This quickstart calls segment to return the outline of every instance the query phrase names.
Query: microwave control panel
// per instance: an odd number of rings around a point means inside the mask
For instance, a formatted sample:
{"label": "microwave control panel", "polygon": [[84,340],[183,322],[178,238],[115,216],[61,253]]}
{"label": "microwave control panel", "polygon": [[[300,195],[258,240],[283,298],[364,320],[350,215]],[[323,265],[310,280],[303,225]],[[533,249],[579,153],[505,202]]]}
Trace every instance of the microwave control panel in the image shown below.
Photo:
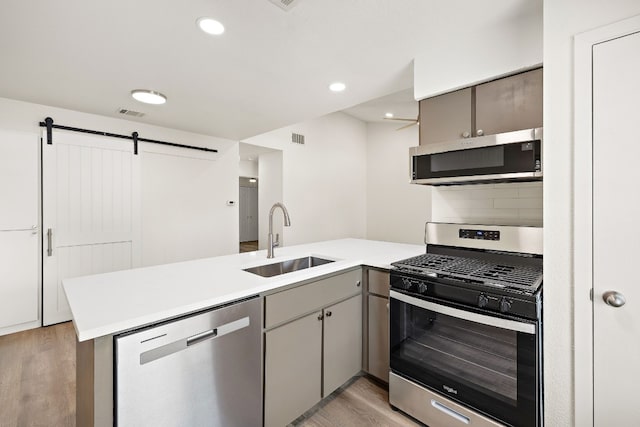
{"label": "microwave control panel", "polygon": [[465,229],[459,229],[459,238],[466,239],[488,240],[495,241],[500,241],[500,231],[492,230],[487,230]]}

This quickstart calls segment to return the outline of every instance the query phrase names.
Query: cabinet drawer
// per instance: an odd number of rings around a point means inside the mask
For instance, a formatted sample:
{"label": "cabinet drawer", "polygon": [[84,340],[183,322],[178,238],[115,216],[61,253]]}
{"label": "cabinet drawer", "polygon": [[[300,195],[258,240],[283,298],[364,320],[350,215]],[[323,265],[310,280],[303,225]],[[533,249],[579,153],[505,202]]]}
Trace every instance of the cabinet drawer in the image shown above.
{"label": "cabinet drawer", "polygon": [[383,296],[389,297],[389,271],[372,270],[374,269],[368,271],[368,292]]}
{"label": "cabinet drawer", "polygon": [[334,302],[356,294],[361,291],[361,269],[349,272],[324,279],[271,295],[265,296],[265,329],[326,306]]}

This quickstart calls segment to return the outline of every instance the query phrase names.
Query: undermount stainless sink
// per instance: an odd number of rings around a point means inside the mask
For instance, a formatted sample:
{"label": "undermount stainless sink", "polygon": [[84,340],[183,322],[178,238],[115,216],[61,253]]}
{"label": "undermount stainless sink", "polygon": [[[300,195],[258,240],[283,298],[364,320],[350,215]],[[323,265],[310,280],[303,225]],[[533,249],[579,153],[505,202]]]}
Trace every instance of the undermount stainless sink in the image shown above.
{"label": "undermount stainless sink", "polygon": [[326,264],[335,261],[312,256],[290,260],[248,268],[243,270],[263,277],[271,277],[296,271]]}

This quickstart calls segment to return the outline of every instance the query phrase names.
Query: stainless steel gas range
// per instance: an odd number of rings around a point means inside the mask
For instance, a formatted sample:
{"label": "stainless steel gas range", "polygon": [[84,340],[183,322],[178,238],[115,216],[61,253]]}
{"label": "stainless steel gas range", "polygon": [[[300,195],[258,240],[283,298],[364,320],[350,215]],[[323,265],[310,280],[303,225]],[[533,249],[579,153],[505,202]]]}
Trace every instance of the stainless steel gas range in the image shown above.
{"label": "stainless steel gas range", "polygon": [[393,263],[390,279],[390,364],[389,397],[392,405],[432,427],[465,425],[488,426],[503,425],[529,427],[542,426],[542,324],[542,227],[529,227],[426,223],[426,254]]}

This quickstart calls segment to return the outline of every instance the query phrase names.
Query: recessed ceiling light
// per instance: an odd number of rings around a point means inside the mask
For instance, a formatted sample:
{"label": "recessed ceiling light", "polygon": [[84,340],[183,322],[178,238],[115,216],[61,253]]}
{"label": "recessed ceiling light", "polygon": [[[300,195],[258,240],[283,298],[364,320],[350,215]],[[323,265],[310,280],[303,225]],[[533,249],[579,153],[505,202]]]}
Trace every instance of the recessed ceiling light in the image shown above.
{"label": "recessed ceiling light", "polygon": [[139,89],[131,91],[131,96],[138,101],[149,104],[153,104],[157,105],[166,103],[167,97],[161,93],[150,90]]}
{"label": "recessed ceiling light", "polygon": [[345,90],[346,89],[346,85],[344,83],[340,82],[333,82],[329,87],[330,90],[334,92],[341,92]]}
{"label": "recessed ceiling light", "polygon": [[394,116],[394,114],[390,112],[386,112],[388,113],[385,113],[385,117],[388,118],[393,118]]}
{"label": "recessed ceiling light", "polygon": [[256,181],[258,180],[254,178],[250,178],[249,181],[249,182],[254,183],[258,182]]}
{"label": "recessed ceiling light", "polygon": [[211,35],[220,35],[224,33],[225,29],[223,25],[218,21],[211,18],[205,17],[200,17],[196,22],[199,28],[204,32]]}

